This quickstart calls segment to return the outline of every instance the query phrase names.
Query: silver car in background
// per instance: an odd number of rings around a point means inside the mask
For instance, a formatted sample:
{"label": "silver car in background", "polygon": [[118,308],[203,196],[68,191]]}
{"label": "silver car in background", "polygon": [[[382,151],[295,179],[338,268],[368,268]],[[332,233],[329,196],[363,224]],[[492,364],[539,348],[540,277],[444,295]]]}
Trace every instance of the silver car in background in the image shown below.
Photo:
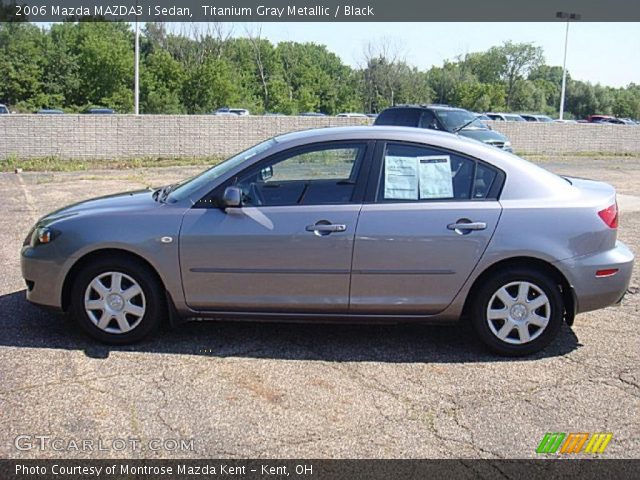
{"label": "silver car in background", "polygon": [[140,340],[168,317],[174,325],[189,318],[326,321],[453,322],[465,317],[472,323],[480,339],[493,350],[504,355],[526,355],[544,348],[556,337],[563,321],[572,324],[575,314],[609,306],[621,300],[630,280],[634,255],[616,238],[618,217],[615,190],[607,184],[583,179],[560,177],[509,153],[448,133],[401,127],[352,127],[321,129],[287,134],[265,141],[183,183],[85,201],[51,213],[38,221],[26,238],[22,250],[22,270],[29,301],[71,313],[85,331],[98,340],[118,345]]}

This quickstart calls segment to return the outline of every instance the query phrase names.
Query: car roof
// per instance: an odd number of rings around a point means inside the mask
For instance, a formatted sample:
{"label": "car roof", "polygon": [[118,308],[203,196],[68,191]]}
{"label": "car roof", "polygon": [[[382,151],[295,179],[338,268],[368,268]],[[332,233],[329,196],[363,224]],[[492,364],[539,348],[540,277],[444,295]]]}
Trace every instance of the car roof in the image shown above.
{"label": "car roof", "polygon": [[432,110],[455,111],[469,111],[465,109],[458,107],[454,107],[446,105],[436,104],[407,104],[403,105],[398,105],[390,107],[384,110],[401,109],[428,109]]}

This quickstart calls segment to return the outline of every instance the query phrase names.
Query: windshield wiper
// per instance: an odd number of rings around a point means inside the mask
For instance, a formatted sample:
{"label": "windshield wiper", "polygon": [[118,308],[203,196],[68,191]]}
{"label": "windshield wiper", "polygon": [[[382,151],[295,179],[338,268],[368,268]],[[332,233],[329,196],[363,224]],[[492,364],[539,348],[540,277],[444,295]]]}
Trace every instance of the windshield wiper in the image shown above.
{"label": "windshield wiper", "polygon": [[457,127],[451,132],[456,133],[457,133],[465,128],[471,124],[476,121],[479,121],[477,117],[474,117],[473,119],[465,123],[458,127]]}
{"label": "windshield wiper", "polygon": [[164,202],[171,191],[173,191],[177,185],[178,184],[172,184],[165,186],[157,189],[153,191],[152,196],[153,199],[160,202]]}

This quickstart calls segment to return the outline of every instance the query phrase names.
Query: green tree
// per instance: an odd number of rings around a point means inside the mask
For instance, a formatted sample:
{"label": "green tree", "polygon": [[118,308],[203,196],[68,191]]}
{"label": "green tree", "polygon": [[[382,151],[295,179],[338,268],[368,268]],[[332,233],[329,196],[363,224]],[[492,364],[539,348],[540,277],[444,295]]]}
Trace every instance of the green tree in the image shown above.
{"label": "green tree", "polygon": [[238,87],[232,66],[227,60],[210,58],[203,63],[194,67],[187,72],[187,77],[183,87],[182,96],[187,113],[207,113],[224,106],[231,105],[238,105],[241,99]]}
{"label": "green tree", "polygon": [[27,23],[0,23],[0,79],[0,102],[17,107],[19,110],[28,111],[44,106],[48,101],[43,91],[43,75],[45,60],[43,45],[43,38],[44,34],[37,26]]}
{"label": "green tree", "polygon": [[184,67],[165,50],[158,50],[146,57],[143,62],[141,74],[141,113],[158,113],[175,114],[184,113],[184,108],[182,102],[182,95],[186,74]]}
{"label": "green tree", "polygon": [[105,22],[78,22],[77,42],[74,48],[78,59],[78,66],[80,74],[80,87],[81,97],[77,100],[86,105],[107,105],[122,113],[131,112],[133,108],[133,67],[134,59],[133,50],[134,42],[133,35],[127,23]]}

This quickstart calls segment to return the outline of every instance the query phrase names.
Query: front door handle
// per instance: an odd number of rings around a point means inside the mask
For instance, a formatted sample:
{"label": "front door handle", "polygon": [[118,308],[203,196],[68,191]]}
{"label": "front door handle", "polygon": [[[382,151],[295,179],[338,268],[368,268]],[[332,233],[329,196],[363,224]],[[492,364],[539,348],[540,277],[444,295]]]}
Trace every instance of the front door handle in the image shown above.
{"label": "front door handle", "polygon": [[454,223],[447,225],[447,229],[455,231],[457,233],[464,234],[473,231],[485,230],[487,228],[487,224],[484,222],[472,222],[467,219],[462,219]]}
{"label": "front door handle", "polygon": [[317,235],[327,235],[331,233],[340,232],[346,232],[347,226],[343,224],[333,224],[326,222],[322,221],[312,225],[308,225],[305,229],[306,231],[315,233]]}

